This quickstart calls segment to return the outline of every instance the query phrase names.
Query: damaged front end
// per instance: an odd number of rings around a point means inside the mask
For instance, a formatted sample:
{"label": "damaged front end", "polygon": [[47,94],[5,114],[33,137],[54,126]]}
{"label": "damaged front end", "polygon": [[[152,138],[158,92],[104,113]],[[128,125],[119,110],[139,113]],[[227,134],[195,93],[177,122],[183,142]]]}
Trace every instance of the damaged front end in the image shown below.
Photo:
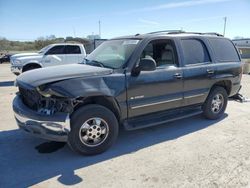
{"label": "damaged front end", "polygon": [[24,104],[33,110],[37,111],[39,113],[46,115],[52,115],[58,112],[67,113],[69,114],[73,112],[74,106],[74,99],[70,98],[67,97],[50,89],[45,89],[41,87],[37,87],[37,88],[32,90],[20,87],[19,88],[19,92]]}
{"label": "damaged front end", "polygon": [[70,130],[70,119],[69,117],[73,110],[76,103],[75,99],[65,96],[62,94],[57,92],[46,86],[39,87],[35,88],[28,88],[19,86],[19,92],[13,102],[13,108],[16,120],[19,127],[27,132],[39,137],[51,140],[58,141],[67,141],[67,137]]}
{"label": "damaged front end", "polygon": [[[68,134],[71,130],[70,125],[70,116],[74,111],[83,105],[95,102],[112,107],[119,115],[120,111],[120,107],[117,105],[116,100],[121,104],[122,104],[121,117],[126,117],[127,110],[126,101],[125,77],[123,73],[113,73],[112,69],[83,65],[74,65],[68,66],[64,66],[52,67],[30,71],[19,76],[15,83],[19,90],[18,94],[13,101],[13,109],[18,126],[22,129],[36,136],[57,141],[67,141]],[[103,100],[104,97],[107,100]]]}

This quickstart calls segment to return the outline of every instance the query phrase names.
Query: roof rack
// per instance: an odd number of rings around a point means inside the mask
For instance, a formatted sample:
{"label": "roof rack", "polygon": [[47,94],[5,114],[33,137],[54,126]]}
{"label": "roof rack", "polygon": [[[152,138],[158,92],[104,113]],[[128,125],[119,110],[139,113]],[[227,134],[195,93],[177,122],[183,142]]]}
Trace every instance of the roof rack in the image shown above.
{"label": "roof rack", "polygon": [[207,32],[203,33],[199,32],[184,32],[182,33],[190,34],[194,34],[207,35],[211,35],[220,36],[224,36],[220,34],[215,32]]}
{"label": "roof rack", "polygon": [[163,33],[169,34],[172,33],[181,33],[185,31],[181,30],[161,30],[163,31],[158,31],[147,33],[148,34],[157,34],[160,33],[158,34]]}
{"label": "roof rack", "polygon": [[215,32],[204,32],[206,33],[201,33],[201,35],[213,35],[225,37],[223,35]]}
{"label": "roof rack", "polygon": [[192,34],[205,35],[209,35],[222,36],[222,37],[224,36],[220,34],[215,32],[207,32],[203,33],[199,32],[186,32],[182,30],[162,30],[164,31],[159,31],[148,33],[146,34],[159,34],[163,33],[168,34]]}

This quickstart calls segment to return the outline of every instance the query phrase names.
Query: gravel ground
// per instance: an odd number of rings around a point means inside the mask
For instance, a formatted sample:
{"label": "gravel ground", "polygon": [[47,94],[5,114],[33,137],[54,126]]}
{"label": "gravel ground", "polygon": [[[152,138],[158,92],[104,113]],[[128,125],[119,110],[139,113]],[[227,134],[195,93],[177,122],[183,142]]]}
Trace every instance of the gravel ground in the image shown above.
{"label": "gravel ground", "polygon": [[[17,129],[11,107],[12,98],[15,96],[16,88],[12,86],[15,76],[11,74],[10,69],[8,64],[0,64],[0,71],[0,169],[1,173],[0,180],[0,187],[25,187],[29,186],[40,187],[63,187],[67,186],[84,187],[201,187],[250,187],[250,102],[246,103],[241,103],[234,101],[230,101],[224,117],[216,121],[203,120],[202,116],[196,116],[192,118],[181,120],[165,125],[130,132],[122,131],[116,144],[109,150],[101,155],[89,157],[77,155],[70,150],[67,145],[53,142],[48,142],[44,140],[32,137]],[[250,98],[250,75],[244,75],[242,81],[243,87],[241,93]]]}

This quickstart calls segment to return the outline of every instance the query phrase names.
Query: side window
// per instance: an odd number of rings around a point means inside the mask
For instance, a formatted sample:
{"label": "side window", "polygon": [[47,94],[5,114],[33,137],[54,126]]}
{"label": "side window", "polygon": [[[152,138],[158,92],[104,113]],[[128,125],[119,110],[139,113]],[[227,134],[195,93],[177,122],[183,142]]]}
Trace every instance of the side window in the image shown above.
{"label": "side window", "polygon": [[71,45],[69,45],[65,47],[65,54],[81,54],[81,51],[79,46]]}
{"label": "side window", "polygon": [[156,41],[151,41],[144,49],[142,53],[140,58],[152,58],[156,61],[156,65],[157,67],[161,67],[172,66],[177,65],[177,58],[176,51],[174,45],[174,43],[170,40],[154,40]]}
{"label": "side window", "polygon": [[181,42],[182,47],[184,56],[184,61],[186,65],[193,64],[197,64],[206,62],[210,62],[211,60],[206,47],[204,43],[202,41],[195,39],[182,39]]}
{"label": "side window", "polygon": [[46,54],[47,55],[55,55],[56,53],[56,55],[60,54],[64,54],[64,46],[62,45],[58,45],[60,46],[55,46],[48,50]]}
{"label": "side window", "polygon": [[240,61],[238,54],[233,44],[230,40],[222,38],[212,38],[210,39],[209,40],[211,45],[214,50],[216,60],[220,62]]}

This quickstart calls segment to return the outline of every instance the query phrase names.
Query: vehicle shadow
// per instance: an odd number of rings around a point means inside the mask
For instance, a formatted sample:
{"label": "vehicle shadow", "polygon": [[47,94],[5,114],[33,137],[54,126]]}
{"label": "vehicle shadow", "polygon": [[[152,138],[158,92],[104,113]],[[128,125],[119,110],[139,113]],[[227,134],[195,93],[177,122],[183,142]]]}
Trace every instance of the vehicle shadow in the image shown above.
{"label": "vehicle shadow", "polygon": [[4,82],[0,82],[0,87],[7,87],[14,86],[14,81],[2,81]]}
{"label": "vehicle shadow", "polygon": [[208,127],[214,125],[219,126],[217,123],[227,117],[226,113],[220,120],[205,120],[201,115],[190,118],[177,121],[164,125],[133,131],[127,131],[121,130],[116,144],[106,152],[102,154],[94,156],[81,156],[72,152],[68,146],[62,148],[52,153],[40,153],[34,148],[45,141],[43,140],[29,136],[20,130],[0,131],[0,166],[1,172],[0,187],[27,187],[49,179],[53,177],[58,176],[57,180],[64,185],[74,185],[84,181],[84,177],[80,177],[73,172],[78,169],[84,168],[104,161],[127,154],[131,154],[137,151],[163,142],[167,142],[171,140],[176,139]]}

